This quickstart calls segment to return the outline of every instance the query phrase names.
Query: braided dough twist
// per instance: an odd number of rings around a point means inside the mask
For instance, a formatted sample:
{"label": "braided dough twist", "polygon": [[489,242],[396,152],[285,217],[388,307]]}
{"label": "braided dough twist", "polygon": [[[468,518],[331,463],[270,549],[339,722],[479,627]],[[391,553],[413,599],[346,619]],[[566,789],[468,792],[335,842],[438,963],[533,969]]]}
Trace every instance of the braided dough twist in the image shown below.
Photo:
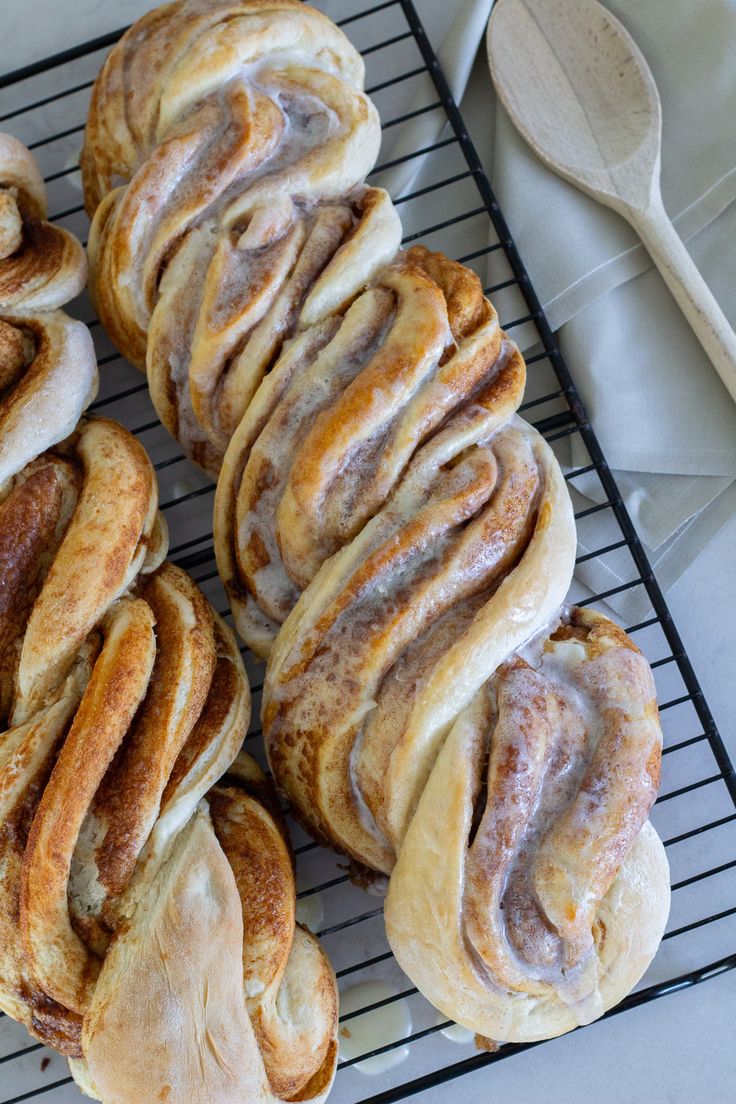
{"label": "braided dough twist", "polygon": [[302,331],[272,368],[238,427],[227,450],[216,492],[214,527],[218,567],[229,594],[238,631],[258,654],[268,655],[273,639],[303,590],[329,557],[355,538],[407,480],[419,485],[415,495],[429,494],[431,482],[447,459],[440,445],[427,446],[428,439],[447,442],[448,456],[473,442],[475,432],[490,434],[511,417],[523,394],[525,369],[517,349],[501,331],[495,310],[483,296],[477,276],[444,257],[417,246],[380,272],[344,313]]}
{"label": "braided dough twist", "polygon": [[[153,12],[136,23],[111,52],[94,86],[82,161],[86,203],[93,222],[90,240],[91,284],[99,315],[116,345],[131,362],[148,369],[153,399],[161,418],[193,458],[215,475],[228,442],[268,366],[293,327],[294,316],[309,293],[308,314],[313,321],[350,299],[376,269],[393,255],[399,240],[398,219],[385,193],[358,187],[374,162],[381,136],[376,110],[362,92],[363,66],[360,56],[329,19],[294,0],[186,0]],[[359,241],[370,238],[372,257],[353,260]]]}

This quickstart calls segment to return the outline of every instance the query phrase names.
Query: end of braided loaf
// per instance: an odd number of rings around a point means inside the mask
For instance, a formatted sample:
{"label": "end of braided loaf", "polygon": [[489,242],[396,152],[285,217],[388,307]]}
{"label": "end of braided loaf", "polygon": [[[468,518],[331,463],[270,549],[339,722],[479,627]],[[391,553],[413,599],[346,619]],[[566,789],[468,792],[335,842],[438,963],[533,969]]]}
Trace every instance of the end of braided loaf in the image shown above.
{"label": "end of braided loaf", "polygon": [[429,999],[449,1017],[492,1039],[528,1042],[556,1036],[592,1020],[624,998],[646,970],[662,938],[669,909],[669,869],[663,845],[647,818],[658,789],[662,741],[650,668],[626,635],[599,613],[573,608],[530,646],[500,665],[454,722],[434,764],[401,847],[390,884],[385,911],[388,936],[399,962]]}

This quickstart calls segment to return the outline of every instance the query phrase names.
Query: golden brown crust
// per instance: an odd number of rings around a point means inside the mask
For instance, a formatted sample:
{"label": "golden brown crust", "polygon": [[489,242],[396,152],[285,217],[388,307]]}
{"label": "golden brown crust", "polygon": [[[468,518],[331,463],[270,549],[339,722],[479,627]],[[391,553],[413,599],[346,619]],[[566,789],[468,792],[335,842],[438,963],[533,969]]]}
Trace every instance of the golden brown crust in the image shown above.
{"label": "golden brown crust", "polygon": [[470,400],[485,409],[500,425],[510,417],[521,398],[525,375],[523,359],[501,332],[495,312],[483,296],[477,277],[446,257],[418,249],[400,257],[376,276],[370,287],[354,300],[343,317],[336,315],[303,330],[277,362],[240,422],[226,453],[216,495],[214,531],[219,570],[229,592],[238,630],[259,655],[267,655],[277,630],[323,561],[353,538],[389,498],[416,452],[451,413]]}
{"label": "golden brown crust", "polygon": [[216,661],[208,694],[201,712],[175,762],[161,799],[161,813],[153,831],[152,840],[154,850],[161,850],[192,814],[199,801],[232,765],[241,746],[250,721],[250,695],[241,657],[233,633],[218,615],[214,613],[213,624]]}
{"label": "golden brown crust", "polygon": [[86,818],[84,837],[76,846],[77,882],[84,876],[85,886],[81,901],[70,891],[73,925],[86,943],[104,953],[110,933],[115,927],[114,903],[127,886],[137,860],[160,811],[161,798],[181,750],[201,714],[211,687],[216,658],[212,611],[193,581],[182,570],[166,563],[136,590],[152,614],[156,633],[156,656],[147,691],[127,734],[94,795]]}
{"label": "golden brown crust", "polygon": [[140,600],[121,599],[103,622],[104,644],[34,818],[24,856],[21,889],[21,934],[32,972],[46,992],[64,1006],[82,1015],[86,1009],[100,966],[72,929],[68,912],[67,891],[73,852],[86,811],[145,694],[155,657],[154,620],[148,605]]}
{"label": "golden brown crust", "polygon": [[4,501],[0,502],[0,576],[4,580],[0,598],[0,717],[7,718],[13,697],[19,654],[18,646],[49,566],[55,556],[79,494],[81,475],[76,465],[60,458],[48,457],[32,462],[15,481]]}
{"label": "golden brown crust", "polygon": [[[337,1001],[335,979],[325,956],[315,939],[295,925],[296,890],[288,843],[281,826],[260,802],[247,795],[232,774],[228,783],[215,787],[207,797],[214,829],[231,866],[241,901],[244,928],[243,951],[244,984],[247,1006],[272,1093],[283,1100],[308,1099],[322,1091],[334,1073],[336,1057]],[[292,1010],[288,1019],[279,1011],[284,1007]]]}
{"label": "golden brown crust", "polygon": [[478,329],[489,316],[488,303],[482,294],[480,282],[474,272],[462,265],[452,263],[442,254],[430,251],[427,247],[416,245],[407,252],[407,260],[418,264],[440,288],[446,301],[447,318],[454,340],[458,344]]}
{"label": "golden brown crust", "polygon": [[[72,455],[78,459],[84,475],[78,501],[29,618],[20,655],[13,718],[16,723],[32,715],[65,676],[81,643],[114,601],[130,586],[150,554],[149,543],[156,537],[157,491],[153,470],[143,448],[126,429],[106,419],[92,419],[81,426],[74,441]],[[159,562],[165,549],[158,549],[155,556]]]}
{"label": "golden brown crust", "polygon": [[66,1055],[80,1054],[81,1017],[59,1005],[40,989],[32,974],[22,945],[19,922],[22,866],[25,849],[34,816],[53,766],[55,755],[81,697],[88,674],[87,664],[93,656],[91,652],[86,662],[81,663],[70,676],[57,702],[43,710],[29,723],[4,733],[0,751],[2,782],[0,789],[0,853],[2,857],[0,885],[0,1008],[24,1024],[35,1036]]}
{"label": "golden brown crust", "polygon": [[264,990],[281,976],[292,944],[295,920],[295,892],[293,871],[288,846],[278,827],[262,805],[246,795],[239,787],[226,782],[213,787],[207,798],[215,832],[233,870],[243,909],[245,935],[243,949],[246,998],[257,1002]]}

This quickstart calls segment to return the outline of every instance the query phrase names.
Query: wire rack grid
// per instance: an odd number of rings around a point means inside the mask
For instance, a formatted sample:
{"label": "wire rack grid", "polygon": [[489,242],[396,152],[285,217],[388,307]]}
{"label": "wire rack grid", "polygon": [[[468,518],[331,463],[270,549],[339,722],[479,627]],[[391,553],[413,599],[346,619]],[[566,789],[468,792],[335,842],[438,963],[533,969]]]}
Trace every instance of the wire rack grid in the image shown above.
{"label": "wire rack grid", "polygon": [[[627,628],[654,667],[665,735],[662,792],[651,818],[666,844],[672,871],[673,907],[662,947],[640,985],[610,1016],[736,967],[736,777],[662,595],[441,70],[411,0],[389,0],[366,8],[356,0],[327,0],[321,6],[344,27],[365,58],[368,89],[382,114],[384,142],[372,182],[391,185],[399,171],[405,184],[396,194],[408,242],[420,240],[472,266],[487,283],[506,329],[540,351],[528,357],[529,381],[523,411],[559,454],[577,509],[580,573],[592,561],[617,584],[594,593],[577,578],[570,597],[594,607],[628,593],[645,594],[650,613]],[[295,823],[291,824],[297,859],[300,915],[322,938],[336,971],[342,992],[341,1059],[332,1098],[336,1104],[388,1104],[519,1052],[524,1046],[506,1045],[494,1053],[476,1051],[467,1033],[459,1032],[419,995],[392,958],[383,932],[381,900],[352,884],[339,858],[315,845]],[[88,224],[82,206],[78,158],[90,89],[105,54],[122,29],[0,78],[0,125],[30,145],[39,160],[49,189],[51,218],[86,239]],[[211,523],[213,484],[186,460],[155,417],[143,378],[120,358],[107,339],[85,296],[71,307],[92,329],[101,368],[101,389],[92,409],[119,419],[141,439],[155,463],[161,487],[161,505],[171,529],[171,559],[191,571],[217,610],[228,612],[214,563]],[[31,1041],[7,1016],[0,1018],[1,1104],[40,1098],[52,1104],[73,1104],[81,1099],[61,1057]],[[257,727],[264,668],[247,654]],[[598,481],[593,503],[575,492],[576,480]],[[263,762],[259,728],[253,728],[245,745]],[[417,123],[431,139],[416,148]]]}

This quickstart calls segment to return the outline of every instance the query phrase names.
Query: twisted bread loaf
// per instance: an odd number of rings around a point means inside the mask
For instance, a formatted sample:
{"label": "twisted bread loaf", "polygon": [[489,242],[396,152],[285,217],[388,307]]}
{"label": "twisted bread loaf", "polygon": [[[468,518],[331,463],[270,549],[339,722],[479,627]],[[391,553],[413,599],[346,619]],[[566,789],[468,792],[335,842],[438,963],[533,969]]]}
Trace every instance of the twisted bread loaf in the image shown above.
{"label": "twisted bread loaf", "polygon": [[[145,1099],[135,1071],[162,1090],[177,1077],[171,1101],[312,1099],[327,1090],[335,1067],[336,995],[332,972],[314,939],[294,924],[295,892],[290,853],[263,776],[246,756],[230,780],[215,786],[239,749],[249,722],[249,688],[234,639],[186,573],[162,560],[167,541],[156,510],[156,484],[150,464],[136,440],[117,424],[101,419],[84,422],[63,449],[43,455],[20,473],[0,507],[0,559],[7,584],[2,612],[3,670],[9,725],[0,742],[2,853],[0,896],[0,1005],[39,1038],[77,1060],[72,1068],[83,1087],[106,1102]],[[234,1065],[220,1068],[224,1051],[231,1052]],[[224,945],[211,939],[213,929],[226,933]]]}
{"label": "twisted bread loaf", "polygon": [[[175,1102],[310,1100],[323,1098],[335,1073],[337,1012],[334,976],[317,942],[295,923],[295,886],[290,851],[272,789],[254,762],[238,752],[248,726],[251,696],[235,637],[184,571],[164,561],[168,545],[153,467],[137,440],[115,421],[80,418],[96,378],[94,358],[57,362],[72,346],[45,342],[42,391],[66,382],[68,403],[53,433],[36,434],[23,451],[3,437],[8,466],[0,501],[0,1007],[68,1058],[81,1088],[109,1104],[162,1098]],[[90,352],[85,328],[58,313],[13,316],[14,333],[85,333],[77,348]],[[21,369],[13,434],[33,407],[32,383],[40,378],[33,359]],[[46,303],[64,295],[50,272],[44,289]],[[30,156],[18,146],[15,159],[34,180]],[[17,174],[9,173],[21,211],[27,202]],[[17,287],[18,302],[32,303],[32,288]]]}
{"label": "twisted bread loaf", "polygon": [[[296,813],[316,835],[372,869],[392,873],[387,910],[388,937],[413,980],[450,1016],[492,1038],[531,1039],[559,1033],[602,1012],[634,983],[653,955],[667,913],[666,860],[646,817],[657,786],[660,740],[650,673],[631,643],[605,619],[575,611],[556,628],[574,565],[575,533],[570,501],[556,460],[540,436],[516,415],[525,383],[525,365],[471,271],[421,247],[398,253],[400,225],[387,194],[360,184],[377,151],[377,116],[361,92],[361,61],[340,33],[310,8],[288,2],[180,0],[142,19],[112,51],[95,86],[84,155],[85,190],[93,224],[91,273],[103,320],[121,349],[147,369],[156,408],[191,456],[219,478],[213,523],[218,564],[242,638],[269,661],[263,697],[264,734],[271,764]],[[527,660],[520,653],[539,634],[548,640]]]}

